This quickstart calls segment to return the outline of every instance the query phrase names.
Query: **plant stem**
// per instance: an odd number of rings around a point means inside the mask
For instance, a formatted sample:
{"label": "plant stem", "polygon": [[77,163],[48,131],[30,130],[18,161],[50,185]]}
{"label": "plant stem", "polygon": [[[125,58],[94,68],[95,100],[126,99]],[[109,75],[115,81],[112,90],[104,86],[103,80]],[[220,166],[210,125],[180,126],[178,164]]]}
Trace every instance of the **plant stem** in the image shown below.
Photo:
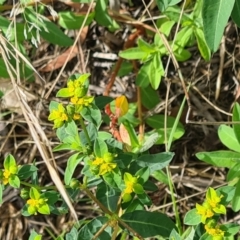
{"label": "plant stem", "polygon": [[90,199],[91,199],[100,207],[102,211],[110,215],[110,216],[115,218],[121,225],[134,234],[134,236],[136,236],[141,240],[143,240],[143,238],[133,229],[129,226],[121,219],[114,213],[112,212],[103,205],[91,192],[88,188],[84,188],[83,186],[83,189],[86,193]]}
{"label": "plant stem", "polygon": [[168,184],[170,189],[171,195],[171,199],[173,204],[173,208],[176,218],[176,225],[178,229],[179,234],[182,235],[182,226],[178,210],[175,197],[174,194],[173,183],[172,181],[171,172],[169,171],[169,167],[166,168],[167,172],[168,180]]}
{"label": "plant stem", "polygon": [[84,122],[82,118],[82,116],[79,120],[82,128],[86,136],[87,140],[89,144],[90,147],[92,145],[91,140],[90,138],[87,130]]}

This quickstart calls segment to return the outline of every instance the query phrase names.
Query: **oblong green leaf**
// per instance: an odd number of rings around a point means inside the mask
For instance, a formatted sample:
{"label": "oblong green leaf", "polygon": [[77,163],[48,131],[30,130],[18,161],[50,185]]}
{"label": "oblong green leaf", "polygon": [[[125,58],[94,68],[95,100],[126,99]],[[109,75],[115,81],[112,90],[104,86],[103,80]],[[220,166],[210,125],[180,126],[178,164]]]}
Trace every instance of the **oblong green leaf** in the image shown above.
{"label": "oblong green leaf", "polygon": [[233,109],[233,114],[232,121],[237,122],[239,122],[239,124],[233,124],[233,128],[235,135],[235,136],[238,141],[239,144],[240,142],[240,105],[237,103],[235,103]]}
{"label": "oblong green leaf", "polygon": [[229,151],[216,151],[214,152],[200,152],[196,154],[196,156],[198,159],[213,165],[213,166],[230,168],[234,166],[236,163],[240,162],[240,153]]}
{"label": "oblong green leaf", "polygon": [[227,23],[232,11],[234,4],[235,0],[203,0],[202,14],[203,22],[203,28],[206,41],[211,51],[215,52],[217,50],[223,35],[224,29]]}
{"label": "oblong green leaf", "polygon": [[152,55],[154,56],[150,63],[150,83],[153,88],[154,89],[156,90],[159,86],[161,81],[161,77],[164,76],[164,68],[161,59],[160,53]]}
{"label": "oblong green leaf", "polygon": [[136,211],[123,214],[121,218],[121,219],[133,229],[142,237],[144,238],[157,236],[168,237],[173,229],[176,229],[176,226],[168,216],[159,212],[149,212],[141,210],[136,210]]}
{"label": "oblong green leaf", "polygon": [[186,213],[186,215],[184,217],[184,224],[193,226],[194,225],[199,225],[197,224],[201,223],[201,215],[197,214],[197,211],[195,207],[194,209],[192,209]]}
{"label": "oblong green leaf", "polygon": [[97,199],[107,208],[111,211],[114,212],[117,210],[117,206],[119,198],[121,194],[121,192],[115,188],[112,188],[108,186],[104,181],[97,186],[97,190],[96,195]]}
{"label": "oblong green leaf", "polygon": [[240,26],[240,14],[239,16],[240,10],[240,1],[236,0],[235,1],[235,3],[232,11],[231,16],[233,20],[238,26],[239,28]]}
{"label": "oblong green leaf", "polygon": [[156,92],[158,91],[153,90],[153,88],[149,85],[148,87],[140,88],[141,96],[141,98],[143,106],[147,108],[147,109],[151,109],[155,107],[160,101],[160,98],[158,93]]}
{"label": "oblong green leaf", "polygon": [[165,167],[169,164],[172,159],[174,155],[174,153],[170,153],[170,152],[165,153],[163,152],[164,153],[152,154],[151,155],[147,154],[143,155],[139,157],[136,161],[139,166],[144,167],[149,167],[150,171],[150,174],[157,170],[159,170]]}
{"label": "oblong green leaf", "polygon": [[49,42],[53,44],[55,44],[61,46],[70,46],[74,43],[73,39],[70,38],[61,31],[59,27],[55,24],[49,21],[44,21],[45,26],[47,30],[46,32],[43,28],[43,30],[39,32],[42,37]]}
{"label": "oblong green leaf", "polygon": [[[85,15],[76,14],[70,11],[66,11],[68,12],[62,12],[58,13],[58,22],[60,26],[66,29],[80,29],[85,19]],[[85,26],[89,25],[92,21],[94,17],[95,13],[93,12],[88,15],[84,26]]]}
{"label": "oblong green leaf", "polygon": [[211,56],[211,54],[210,49],[209,49],[205,39],[204,34],[202,29],[196,28],[194,32],[195,34],[195,36],[197,40],[198,48],[200,52],[202,57],[207,61],[209,61]]}
{"label": "oblong green leaf", "polygon": [[133,47],[135,48],[130,48],[123,51],[121,51],[119,52],[119,56],[126,59],[131,60],[139,59],[140,60],[145,59],[148,55],[149,54],[145,52],[145,51],[138,47]]}
{"label": "oblong green leaf", "polygon": [[[83,227],[81,229],[78,234],[78,240],[89,240],[94,238],[94,236],[103,226],[105,224],[108,222],[108,218],[106,217],[98,217],[96,218],[95,218],[89,222]],[[105,228],[104,229],[100,235],[97,239],[100,240],[111,240],[112,232],[112,228],[109,226]]]}
{"label": "oblong green leaf", "polygon": [[239,179],[236,185],[236,188],[234,196],[232,202],[232,209],[236,212],[240,210],[240,181]]}
{"label": "oblong green leaf", "polygon": [[218,129],[218,135],[221,141],[225,146],[234,151],[239,152],[240,152],[240,144],[237,139],[234,132],[233,128],[230,127],[226,125],[220,125],[220,127]]}
{"label": "oblong green leaf", "polygon": [[68,185],[69,185],[72,178],[74,172],[78,164],[82,161],[83,157],[83,156],[79,155],[79,153],[76,153],[69,157],[69,158],[67,162],[67,166],[65,171],[64,180],[65,184]]}
{"label": "oblong green leaf", "polygon": [[106,143],[101,139],[97,138],[94,143],[94,152],[97,157],[102,158],[103,158],[104,154],[108,153],[108,148]]}

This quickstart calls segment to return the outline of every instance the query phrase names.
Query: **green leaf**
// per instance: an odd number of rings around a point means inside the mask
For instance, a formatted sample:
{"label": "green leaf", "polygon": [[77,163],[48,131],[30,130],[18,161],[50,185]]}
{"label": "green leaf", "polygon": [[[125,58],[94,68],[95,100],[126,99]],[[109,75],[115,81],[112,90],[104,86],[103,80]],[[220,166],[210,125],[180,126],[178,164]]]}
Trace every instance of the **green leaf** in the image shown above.
{"label": "green leaf", "polygon": [[18,176],[20,179],[21,180],[25,180],[33,175],[34,172],[37,172],[38,168],[36,166],[32,165],[23,165],[23,167],[22,165],[18,171]]}
{"label": "green leaf", "polygon": [[[160,30],[165,36],[169,36],[169,35],[171,32],[173,25],[174,27],[175,21],[174,21],[169,20],[165,22],[161,25]],[[155,37],[159,36],[158,37],[160,38],[155,40],[157,41],[154,40],[155,43],[159,43],[156,45],[161,46],[163,44],[162,41],[162,40],[159,35],[160,34],[156,34]]]}
{"label": "green leaf", "polygon": [[179,61],[183,62],[187,60],[192,56],[190,51],[187,50],[182,48],[183,47],[179,47],[174,53],[174,55],[178,61]]}
{"label": "green leaf", "polygon": [[166,153],[164,152],[162,153],[148,155],[150,154],[148,154],[140,156],[136,161],[139,166],[143,168],[144,167],[149,167],[150,171],[150,175],[151,174],[156,171],[164,168],[164,167],[168,166],[172,159],[174,155],[174,153],[169,153],[171,152]]}
{"label": "green leaf", "polygon": [[144,88],[140,88],[141,96],[141,98],[143,106],[147,108],[147,109],[151,109],[155,107],[160,101],[160,98],[156,90],[152,90],[154,89],[149,85],[149,86]]}
{"label": "green leaf", "polygon": [[[87,240],[94,239],[94,236],[103,226],[105,224],[108,222],[108,218],[106,217],[96,217],[85,225],[86,226],[82,227],[78,234],[78,240]],[[105,228],[104,229],[103,231],[97,239],[100,240],[111,240],[112,232],[112,228],[109,226]]]}
{"label": "green leaf", "polygon": [[67,97],[71,97],[72,95],[72,93],[70,93],[68,88],[62,88],[57,92],[56,97],[62,97],[66,98]]}
{"label": "green leaf", "polygon": [[238,26],[239,28],[240,26],[240,19],[239,15],[240,9],[240,2],[239,0],[235,0],[235,3],[232,11],[231,16],[233,20]]}
{"label": "green leaf", "polygon": [[105,185],[107,184],[103,182],[97,186],[97,190],[96,195],[97,199],[108,209],[113,212],[114,212],[117,210],[117,206],[119,198],[121,194],[121,192],[119,191],[116,190],[118,189],[111,188],[107,185]]}
{"label": "green leaf", "polygon": [[63,143],[61,144],[57,145],[59,146],[54,147],[53,152],[55,152],[63,150],[73,150],[71,146],[71,144],[67,143]]}
{"label": "green leaf", "polygon": [[73,121],[69,121],[71,122],[68,122],[65,128],[65,131],[68,135],[73,136],[74,136],[78,133],[78,129],[76,123]]}
{"label": "green leaf", "polygon": [[102,118],[100,110],[99,110],[95,104],[91,104],[91,106],[89,107],[84,107],[82,111],[81,112],[82,117],[89,122],[93,123],[97,128],[99,127],[102,121]]}
{"label": "green leaf", "polygon": [[151,148],[157,141],[159,137],[158,133],[154,132],[156,133],[153,133],[150,135],[149,136],[145,135],[143,144],[142,145],[140,149],[139,148],[139,152],[144,152]]}
{"label": "green leaf", "polygon": [[75,240],[76,239],[77,240],[78,232],[78,230],[73,226],[70,232],[66,233],[65,238],[67,240]]}
{"label": "green leaf", "polygon": [[149,86],[150,80],[150,61],[149,61],[145,63],[144,63],[142,67],[140,69],[137,75],[136,80],[136,85],[140,87],[145,88]]}
{"label": "green leaf", "polygon": [[150,54],[156,51],[154,46],[148,43],[141,38],[139,38],[137,42],[138,47],[145,52],[149,54]]}
{"label": "green leaf", "polygon": [[201,215],[197,214],[197,212],[196,208],[194,208],[187,212],[184,218],[184,224],[192,226],[195,225],[199,225],[197,224],[201,223]]}
{"label": "green leaf", "polygon": [[49,42],[53,44],[55,44],[61,46],[69,46],[73,45],[74,41],[66,35],[53,23],[49,21],[44,21],[44,23],[48,31],[47,33],[43,28],[43,30],[39,32],[42,37]]}
{"label": "green leaf", "polygon": [[234,180],[234,178],[240,177],[240,170],[239,172],[240,166],[240,162],[238,163],[236,163],[233,167],[232,166],[228,172],[227,176],[227,180],[228,182]]}
{"label": "green leaf", "polygon": [[[89,123],[86,129],[88,133],[88,135],[90,139],[90,141],[94,141],[98,136],[98,131],[96,127],[93,123]],[[80,134],[80,138],[83,145],[83,150],[87,145],[88,147],[89,141],[88,143],[88,138],[87,138],[85,133],[83,132],[85,131],[81,131]]]}
{"label": "green leaf", "polygon": [[16,161],[14,157],[10,154],[5,158],[4,163],[4,169],[10,170],[11,166],[12,167],[18,166],[16,164]]}
{"label": "green leaf", "polygon": [[[117,76],[122,77],[126,76],[127,75],[131,72],[132,72],[133,68],[133,64],[131,62],[127,61],[123,61],[119,70],[117,74]],[[113,68],[111,69],[115,69],[115,68],[117,64],[114,64]]]}
{"label": "green leaf", "polygon": [[161,170],[158,170],[154,172],[153,171],[152,176],[160,182],[165,184],[167,185],[169,184],[168,177],[165,172]]}
{"label": "green leaf", "polygon": [[114,20],[108,15],[107,8],[107,0],[99,0],[96,2],[95,11],[95,19],[99,25],[107,27],[110,31],[114,31],[118,29],[119,29],[119,25],[117,24],[115,20]]}
{"label": "green leaf", "polygon": [[169,237],[169,239],[178,240],[182,240],[181,236],[179,235],[175,229],[173,229]]}
{"label": "green leaf", "polygon": [[178,32],[175,40],[174,51],[175,52],[179,47],[180,49],[185,47],[188,43],[191,37],[193,32],[193,28],[191,26],[187,26],[185,27],[184,27]]}
{"label": "green leaf", "polygon": [[108,148],[106,143],[102,139],[96,138],[95,142],[94,143],[94,152],[97,157],[101,158],[105,155],[104,154],[108,153]]}
{"label": "green leaf", "polygon": [[4,60],[0,58],[0,77],[7,78],[9,78],[9,75],[5,64]]}
{"label": "green leaf", "polygon": [[[164,120],[165,122],[165,116],[161,114],[158,114],[151,116],[146,119],[146,123],[151,127],[155,129],[163,129],[165,128]],[[174,117],[168,116],[167,117],[167,126],[165,127],[169,128],[172,128],[176,119]],[[182,124],[180,123],[178,123],[178,125],[180,128],[184,128]]]}
{"label": "green leaf", "polygon": [[[48,190],[41,194],[41,198],[43,198],[47,199],[47,204],[52,205],[56,203],[59,199],[59,193],[56,191],[51,190],[51,191]],[[70,193],[69,196],[71,196]]]}
{"label": "green leaf", "polygon": [[236,185],[235,195],[234,196],[232,202],[232,209],[236,212],[240,210],[240,181],[239,179]]}
{"label": "green leaf", "polygon": [[135,48],[130,48],[123,51],[121,51],[119,52],[119,56],[126,59],[131,60],[139,59],[140,60],[146,59],[149,54],[145,52],[145,51],[138,47],[133,47]]}
{"label": "green leaf", "polygon": [[104,174],[103,177],[104,181],[112,188],[117,188],[121,189],[122,183],[122,178],[121,173],[118,168],[118,167],[114,169],[114,171]]}
{"label": "green leaf", "polygon": [[72,155],[68,158],[67,165],[64,176],[64,181],[66,185],[69,185],[75,170],[79,163],[82,161],[83,157],[84,156],[79,155],[79,153],[77,153]]}
{"label": "green leaf", "polygon": [[151,133],[157,132],[159,136],[158,140],[154,143],[157,144],[165,144],[166,142],[165,135],[165,131],[167,135],[167,141],[169,141],[171,134],[173,134],[172,137],[172,141],[175,141],[183,136],[185,132],[184,128],[178,127],[175,129],[173,133],[172,132],[173,128],[171,127],[167,127],[169,128],[165,128],[157,129],[149,132],[147,133],[153,134]]}
{"label": "green leaf", "polygon": [[214,166],[221,167],[231,168],[237,163],[239,163],[240,159],[240,153],[229,151],[217,151],[213,152],[200,152],[196,154],[196,156],[198,159],[208,163]]}
{"label": "green leaf", "polygon": [[40,198],[40,194],[38,190],[36,188],[32,187],[31,186],[29,193],[30,198],[33,199],[39,199]]}
{"label": "green leaf", "polygon": [[170,234],[173,229],[176,229],[175,225],[170,218],[166,215],[159,212],[150,212],[138,210],[133,212],[123,214],[121,218],[121,219],[133,229],[141,236],[144,238],[157,236],[159,235],[163,237],[169,237]]}
{"label": "green leaf", "polygon": [[41,240],[42,239],[42,235],[41,235],[36,232],[34,231],[36,230],[31,230],[31,232],[28,240]]}
{"label": "green leaf", "polygon": [[1,5],[5,3],[7,1],[5,0],[0,0],[0,3]]}
{"label": "green leaf", "polygon": [[36,13],[29,8],[25,8],[25,16],[27,19],[29,21],[39,29],[40,28],[39,34],[46,40],[51,43],[54,44],[62,46],[71,46],[74,42],[73,40],[63,33],[57,25],[51,22],[46,18],[42,16],[41,15],[41,20],[40,22],[37,16],[38,16]]}
{"label": "green leaf", "polygon": [[48,205],[49,204],[45,204],[41,205],[38,209],[38,212],[42,214],[49,215],[50,213],[50,209]]}
{"label": "green leaf", "polygon": [[233,124],[233,128],[235,135],[236,138],[239,144],[240,144],[240,109],[240,105],[237,103],[235,103],[233,109],[233,114],[232,121],[234,121],[239,122],[238,124]]}
{"label": "green leaf", "polygon": [[95,98],[95,104],[99,109],[103,109],[107,104],[113,101],[113,98],[106,96],[98,96],[96,97]]}
{"label": "green leaf", "polygon": [[197,40],[198,48],[200,52],[202,57],[207,61],[209,61],[211,57],[211,54],[210,49],[209,49],[205,39],[204,34],[202,29],[196,28],[194,31],[195,36]]}
{"label": "green leaf", "polygon": [[240,152],[240,144],[237,139],[234,132],[233,128],[230,127],[226,125],[220,125],[220,127],[218,129],[218,135],[221,141],[225,146],[234,151],[239,152]]}
{"label": "green leaf", "polygon": [[180,2],[182,0],[156,0],[157,5],[160,11],[163,12],[170,6],[173,6]]}
{"label": "green leaf", "polygon": [[228,21],[232,11],[234,4],[235,0],[203,0],[202,14],[203,22],[203,29],[206,40],[207,43],[211,51],[215,52],[218,48],[223,35],[224,29]]}
{"label": "green leaf", "polygon": [[224,235],[229,238],[230,236],[233,237],[229,239],[234,239],[233,236],[238,233],[239,233],[240,226],[238,225],[240,224],[234,223],[226,223],[228,224],[224,224],[224,229],[225,227],[226,231]]}
{"label": "green leaf", "polygon": [[139,183],[143,184],[144,183],[149,179],[150,173],[150,169],[147,167],[143,167],[145,168],[142,168],[135,173],[135,176],[137,176],[139,180]]}
{"label": "green leaf", "polygon": [[156,54],[154,54],[150,64],[150,83],[153,88],[154,89],[156,90],[159,86],[161,81],[161,77],[164,76],[164,69],[162,64],[161,57],[160,53]]}
{"label": "green leaf", "polygon": [[[77,14],[74,13],[70,11],[66,11],[68,12],[62,12],[58,13],[58,22],[60,26],[66,29],[80,29],[82,26],[85,19],[85,15]],[[95,13],[93,12],[88,15],[84,26],[85,26],[89,25],[92,21],[95,15]]]}

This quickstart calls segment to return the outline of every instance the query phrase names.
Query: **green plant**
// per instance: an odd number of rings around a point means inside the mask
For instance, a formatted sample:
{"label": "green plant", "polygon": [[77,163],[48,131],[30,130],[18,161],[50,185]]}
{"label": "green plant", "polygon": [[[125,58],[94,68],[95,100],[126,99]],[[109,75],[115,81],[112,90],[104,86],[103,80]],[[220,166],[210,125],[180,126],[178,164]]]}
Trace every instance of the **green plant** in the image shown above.
{"label": "green plant", "polygon": [[[129,143],[130,153],[123,150],[123,143],[116,140],[109,134],[98,130],[102,122],[101,113],[97,105],[104,105],[101,101],[112,101],[108,98],[99,100],[86,95],[88,88],[88,74],[83,75],[74,75],[68,80],[67,87],[59,90],[56,96],[69,99],[69,103],[65,106],[61,103],[51,101],[49,120],[54,121],[54,126],[57,130],[57,135],[61,143],[53,150],[58,151],[63,150],[74,151],[68,160],[64,178],[67,191],[73,202],[77,200],[78,192],[83,191],[103,211],[96,219],[91,219],[81,226],[76,225],[78,230],[77,235],[79,239],[92,239],[98,236],[102,239],[110,239],[112,235],[125,235],[127,230],[128,234],[137,236],[141,239],[157,235],[168,237],[173,229],[176,229],[175,225],[167,215],[157,212],[149,212],[144,209],[144,205],[151,206],[151,200],[145,192],[155,190],[156,186],[149,179],[151,174],[167,166],[173,157],[173,153],[148,154],[147,150],[153,145],[156,138],[150,141],[148,136],[140,142],[134,129],[126,119],[122,120],[127,127],[131,139]],[[1,176],[1,185],[3,190],[9,184],[13,187],[22,189],[21,196],[27,201],[21,213],[25,216],[39,213],[44,214],[62,214],[68,211],[67,206],[59,195],[54,186],[42,187],[38,185],[37,168],[33,165],[17,166],[14,158],[10,155],[5,160]],[[125,98],[120,97],[113,101],[114,108],[113,110],[119,121],[126,114],[128,105]],[[84,165],[81,171],[83,175],[83,179],[77,179],[73,177],[76,169],[82,161]],[[96,186],[96,192],[90,190]],[[62,203],[57,208],[56,203]]]}

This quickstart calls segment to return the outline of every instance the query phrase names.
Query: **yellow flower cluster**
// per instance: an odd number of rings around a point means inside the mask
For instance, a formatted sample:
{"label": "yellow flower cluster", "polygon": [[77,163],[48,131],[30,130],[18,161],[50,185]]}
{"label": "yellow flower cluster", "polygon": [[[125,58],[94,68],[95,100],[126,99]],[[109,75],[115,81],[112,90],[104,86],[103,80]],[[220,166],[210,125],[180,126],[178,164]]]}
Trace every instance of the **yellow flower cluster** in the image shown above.
{"label": "yellow flower cluster", "polygon": [[112,172],[117,166],[117,164],[112,162],[113,158],[109,161],[110,158],[107,155],[105,158],[105,155],[102,159],[101,157],[96,157],[95,160],[93,160],[91,164],[94,170],[95,169],[97,168],[98,175],[104,175],[104,174]]}
{"label": "yellow flower cluster", "polygon": [[220,229],[219,225],[216,225],[216,226],[212,228],[207,225],[205,225],[205,229],[208,234],[214,237],[214,239],[219,240],[223,239],[224,235],[224,231]]}
{"label": "yellow flower cluster", "polygon": [[64,122],[68,121],[68,116],[66,111],[62,104],[58,104],[58,108],[56,111],[55,109],[51,111],[50,116],[49,114],[48,120],[53,121],[54,121],[54,128],[57,128],[61,127],[64,123]]}
{"label": "yellow flower cluster", "polygon": [[215,214],[226,214],[226,209],[224,205],[220,204],[222,196],[219,196],[216,191],[212,188],[209,188],[206,195],[206,199],[202,205],[196,203],[197,215],[198,213],[201,217],[201,222],[205,225],[205,229],[208,234],[212,236],[216,240],[222,240],[224,237],[224,231],[220,229],[220,227],[213,218]]}

